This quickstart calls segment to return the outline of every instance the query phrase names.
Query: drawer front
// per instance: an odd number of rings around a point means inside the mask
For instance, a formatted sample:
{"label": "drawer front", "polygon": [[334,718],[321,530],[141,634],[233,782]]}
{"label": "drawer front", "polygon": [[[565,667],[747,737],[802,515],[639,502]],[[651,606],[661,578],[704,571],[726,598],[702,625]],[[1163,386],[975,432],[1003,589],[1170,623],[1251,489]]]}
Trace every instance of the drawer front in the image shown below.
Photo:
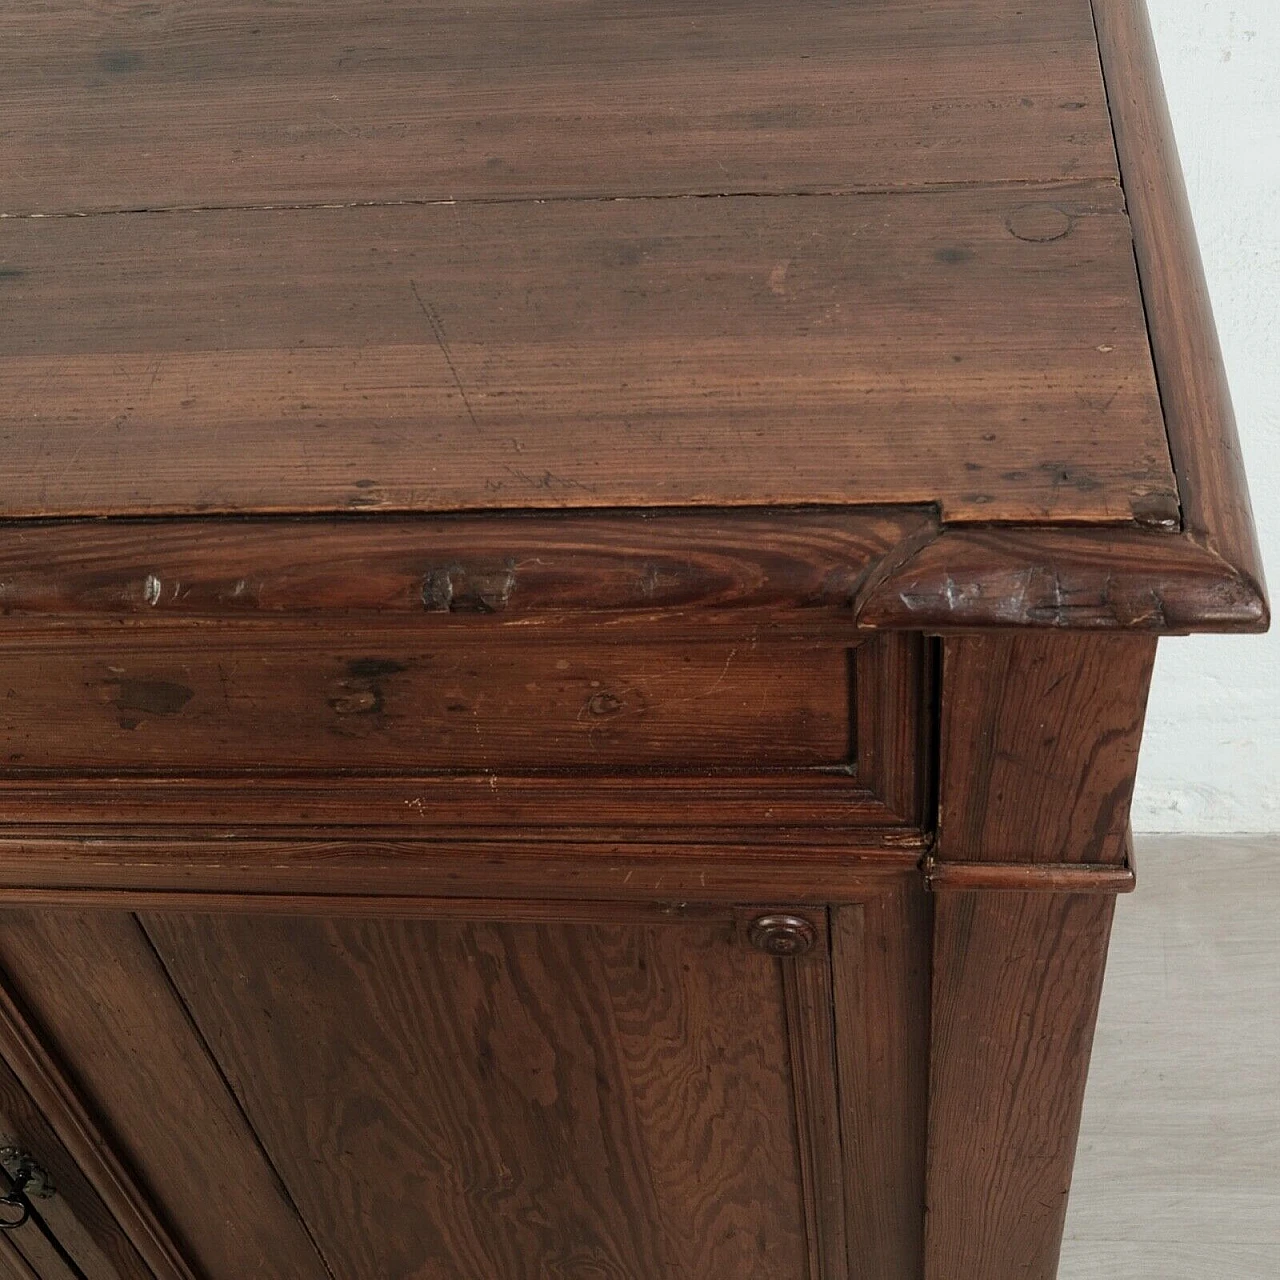
{"label": "drawer front", "polygon": [[682,634],[663,628],[448,626],[438,629],[294,619],[278,624],[84,626],[1,638],[0,821],[15,826],[176,823],[203,826],[398,828],[445,836],[519,827],[525,839],[571,830],[582,839],[717,830],[733,841],[755,826],[761,839],[784,841],[805,830],[836,842],[852,827],[919,831],[929,673],[926,648],[917,636],[850,638],[831,627],[713,627]]}
{"label": "drawer front", "polygon": [[222,628],[211,634],[103,635],[65,645],[3,653],[6,695],[0,703],[5,758],[11,768],[67,771],[265,771],[574,773],[601,774],[622,770],[846,770],[851,762],[851,651],[830,639],[757,632],[642,641],[575,637],[562,631],[458,631],[426,638],[420,629],[351,629],[296,625],[266,634],[262,629]]}

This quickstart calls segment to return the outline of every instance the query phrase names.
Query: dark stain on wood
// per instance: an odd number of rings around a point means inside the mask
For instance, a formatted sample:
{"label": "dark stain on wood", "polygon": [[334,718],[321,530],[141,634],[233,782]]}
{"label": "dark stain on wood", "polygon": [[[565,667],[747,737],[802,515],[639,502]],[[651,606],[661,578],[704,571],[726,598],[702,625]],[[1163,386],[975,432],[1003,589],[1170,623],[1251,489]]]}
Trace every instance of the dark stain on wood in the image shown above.
{"label": "dark stain on wood", "polygon": [[122,712],[140,712],[147,715],[164,716],[173,716],[178,714],[194,696],[195,691],[187,686],[173,681],[151,678],[121,678],[110,682],[116,689],[114,704]]}
{"label": "dark stain on wood", "polygon": [[143,56],[135,50],[119,48],[104,51],[97,56],[96,63],[100,70],[113,75],[125,75],[139,70],[143,65]]}

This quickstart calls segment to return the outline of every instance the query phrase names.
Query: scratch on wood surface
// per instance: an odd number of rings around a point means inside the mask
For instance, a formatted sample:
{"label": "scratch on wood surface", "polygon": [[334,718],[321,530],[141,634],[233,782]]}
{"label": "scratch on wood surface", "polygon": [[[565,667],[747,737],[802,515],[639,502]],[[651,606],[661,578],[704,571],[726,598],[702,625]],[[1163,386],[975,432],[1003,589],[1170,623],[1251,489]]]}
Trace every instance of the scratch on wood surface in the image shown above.
{"label": "scratch on wood surface", "polygon": [[453,379],[473,427],[479,430],[479,424],[459,373],[452,358],[442,323],[434,308],[423,298],[415,281],[409,280],[410,287],[419,308],[426,319]]}

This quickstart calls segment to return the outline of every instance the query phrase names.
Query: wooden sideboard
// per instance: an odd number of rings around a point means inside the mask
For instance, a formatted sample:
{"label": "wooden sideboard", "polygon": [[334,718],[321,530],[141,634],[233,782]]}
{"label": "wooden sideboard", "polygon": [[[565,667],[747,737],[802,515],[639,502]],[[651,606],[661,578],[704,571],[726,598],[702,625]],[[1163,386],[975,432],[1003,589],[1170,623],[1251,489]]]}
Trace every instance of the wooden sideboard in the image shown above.
{"label": "wooden sideboard", "polygon": [[1185,632],[1265,630],[1268,610],[1224,374],[1141,0],[551,0],[7,1],[0,16],[0,1217],[0,1277],[83,1280],[1052,1280],[1115,898],[1134,886],[1128,811],[1157,639]]}

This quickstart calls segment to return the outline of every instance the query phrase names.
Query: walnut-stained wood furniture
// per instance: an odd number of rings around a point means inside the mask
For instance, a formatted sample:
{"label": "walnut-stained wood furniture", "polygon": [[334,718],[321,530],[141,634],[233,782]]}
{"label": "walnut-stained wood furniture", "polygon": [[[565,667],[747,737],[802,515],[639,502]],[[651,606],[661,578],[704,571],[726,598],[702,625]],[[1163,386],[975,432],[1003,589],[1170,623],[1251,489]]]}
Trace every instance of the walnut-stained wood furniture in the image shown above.
{"label": "walnut-stained wood furniture", "polygon": [[1269,620],[1227,391],[1141,0],[668,0],[176,2],[9,0],[0,11],[0,1169],[0,1275],[104,1280],[536,1280],[1047,1280],[1054,1275],[1114,897],[1133,885],[1127,814],[1157,637],[1198,630],[1259,631]]}

